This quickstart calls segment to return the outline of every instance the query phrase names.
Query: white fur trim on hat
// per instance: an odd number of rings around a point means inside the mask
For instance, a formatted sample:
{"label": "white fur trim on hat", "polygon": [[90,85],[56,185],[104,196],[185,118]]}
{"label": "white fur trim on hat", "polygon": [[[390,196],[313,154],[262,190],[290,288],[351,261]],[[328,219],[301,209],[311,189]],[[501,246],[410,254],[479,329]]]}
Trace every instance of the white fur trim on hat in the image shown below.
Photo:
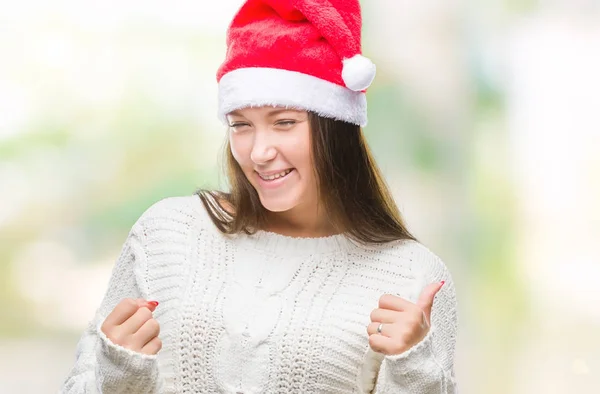
{"label": "white fur trim on hat", "polygon": [[219,117],[224,123],[228,113],[237,109],[269,105],[310,110],[322,116],[345,121],[362,126],[367,125],[367,102],[365,93],[358,91],[354,91],[331,82],[306,74],[287,70],[272,68],[239,68],[224,75],[219,82]]}

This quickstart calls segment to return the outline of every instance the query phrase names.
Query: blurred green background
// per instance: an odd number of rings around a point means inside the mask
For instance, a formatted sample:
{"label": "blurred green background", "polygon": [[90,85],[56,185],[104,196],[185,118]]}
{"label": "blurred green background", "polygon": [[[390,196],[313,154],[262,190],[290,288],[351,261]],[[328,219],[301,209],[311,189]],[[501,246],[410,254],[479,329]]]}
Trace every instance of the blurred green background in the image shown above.
{"label": "blurred green background", "polygon": [[[455,366],[463,394],[600,393],[600,242],[600,5],[598,1],[421,1],[363,0],[365,53],[378,65],[378,76],[369,91],[369,123],[366,134],[409,225],[420,240],[443,258],[453,275],[458,293],[460,327]],[[5,5],[0,14],[0,347],[0,393],[54,393],[73,364],[76,343],[102,296],[112,267],[131,225],[148,206],[164,197],[191,194],[199,187],[222,186],[219,157],[225,130],[216,117],[217,91],[215,72],[225,54],[224,30],[242,1],[228,0],[212,3],[184,0],[174,3],[152,0],[87,2],[64,0],[48,3],[26,0]]]}

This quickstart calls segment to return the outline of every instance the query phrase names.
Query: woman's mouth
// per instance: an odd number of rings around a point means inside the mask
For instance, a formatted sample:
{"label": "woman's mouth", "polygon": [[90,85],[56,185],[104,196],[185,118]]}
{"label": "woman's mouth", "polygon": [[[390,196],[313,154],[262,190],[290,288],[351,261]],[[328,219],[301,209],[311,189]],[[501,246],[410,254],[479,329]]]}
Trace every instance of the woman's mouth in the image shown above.
{"label": "woman's mouth", "polygon": [[263,181],[270,182],[286,177],[287,175],[293,171],[293,167],[292,169],[288,169],[275,174],[267,175],[262,175],[264,174],[257,173],[258,175]]}

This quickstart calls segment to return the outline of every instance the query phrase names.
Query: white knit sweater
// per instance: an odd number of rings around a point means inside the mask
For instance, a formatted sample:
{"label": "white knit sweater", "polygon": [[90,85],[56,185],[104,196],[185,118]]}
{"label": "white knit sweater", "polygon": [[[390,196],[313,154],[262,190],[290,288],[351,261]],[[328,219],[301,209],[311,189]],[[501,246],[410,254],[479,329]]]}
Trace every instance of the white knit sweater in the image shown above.
{"label": "white knit sweater", "polygon": [[[77,345],[76,362],[61,388],[61,393],[248,393],[373,393],[448,394],[457,392],[453,365],[457,324],[455,288],[450,274],[441,260],[418,242],[400,241],[377,247],[361,246],[341,235],[322,238],[295,238],[262,231],[254,235],[223,236],[211,222],[197,195],[167,198],[151,206],[133,226],[113,270],[106,294],[92,321]],[[442,280],[447,281],[436,296],[433,306],[430,331],[422,341],[400,355],[385,356],[370,349],[366,328],[382,294],[394,294],[415,303],[424,285]],[[162,350],[155,356],[142,355],[111,343],[98,327],[120,300],[127,297],[160,301],[154,315],[161,327]]]}

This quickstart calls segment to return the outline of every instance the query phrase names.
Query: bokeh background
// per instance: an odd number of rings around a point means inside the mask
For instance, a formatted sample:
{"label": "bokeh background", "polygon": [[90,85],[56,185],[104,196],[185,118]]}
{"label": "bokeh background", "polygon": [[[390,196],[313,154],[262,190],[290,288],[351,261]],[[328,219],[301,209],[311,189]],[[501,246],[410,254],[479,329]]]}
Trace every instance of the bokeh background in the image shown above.
{"label": "bokeh background", "polygon": [[[370,123],[364,130],[408,223],[421,241],[443,258],[453,275],[458,292],[460,328],[455,366],[463,394],[600,393],[600,34],[600,2],[591,0],[366,0],[362,2],[364,17],[364,52],[378,65],[378,75],[368,94]],[[216,117],[216,70],[225,53],[225,28],[242,0],[164,2],[155,0],[102,1],[58,0],[51,2],[24,0],[2,4],[0,20],[0,393],[55,393],[74,362],[75,344],[103,295],[109,274],[131,225],[148,206],[164,197],[191,194],[199,187],[218,187],[223,184],[218,161],[225,130]]]}

